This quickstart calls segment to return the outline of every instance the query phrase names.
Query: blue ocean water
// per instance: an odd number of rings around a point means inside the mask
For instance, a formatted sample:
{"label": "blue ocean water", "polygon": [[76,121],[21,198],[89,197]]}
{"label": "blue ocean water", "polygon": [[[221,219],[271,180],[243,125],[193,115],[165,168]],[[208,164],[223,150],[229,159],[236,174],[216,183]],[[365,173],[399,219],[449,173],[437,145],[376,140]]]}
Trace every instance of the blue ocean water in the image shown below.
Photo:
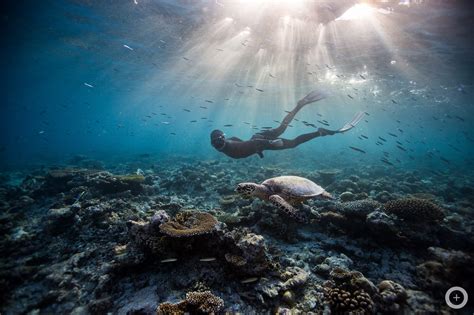
{"label": "blue ocean water", "polygon": [[[383,151],[388,152],[396,167],[463,167],[472,163],[473,146],[472,121],[472,57],[468,29],[470,18],[462,7],[434,1],[400,9],[390,14],[377,13],[369,20],[337,20],[323,26],[301,19],[309,8],[297,8],[294,16],[268,27],[282,27],[272,32],[237,10],[233,19],[225,6],[237,6],[235,1],[222,6],[211,1],[186,2],[182,1],[123,1],[113,4],[82,1],[48,1],[12,4],[3,14],[4,48],[1,53],[4,64],[1,159],[3,166],[59,161],[76,154],[101,157],[154,153],[164,156],[177,154],[208,158],[225,158],[210,146],[209,132],[220,128],[229,136],[248,138],[256,131],[244,121],[258,127],[275,126],[300,98],[315,88],[327,91],[329,98],[302,109],[296,118],[324,127],[318,120],[325,120],[336,130],[360,110],[368,115],[356,128],[345,134],[316,139],[290,151],[267,152],[268,157],[309,156],[316,160],[338,155],[346,164],[355,159],[378,164]],[[295,121],[284,136],[290,138],[315,129]],[[352,151],[347,146],[362,148],[367,154]],[[397,140],[406,151],[398,149]],[[387,138],[386,144],[377,137]]]}

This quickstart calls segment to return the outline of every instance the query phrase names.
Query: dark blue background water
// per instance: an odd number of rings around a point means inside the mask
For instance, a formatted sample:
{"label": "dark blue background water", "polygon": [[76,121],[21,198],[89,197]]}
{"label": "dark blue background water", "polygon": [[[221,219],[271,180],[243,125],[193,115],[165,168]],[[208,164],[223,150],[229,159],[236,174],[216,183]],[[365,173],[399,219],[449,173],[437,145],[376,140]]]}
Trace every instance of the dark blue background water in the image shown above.
{"label": "dark blue background water", "polygon": [[[217,32],[224,22],[225,12],[211,1],[191,4],[170,1],[123,2],[58,1],[22,2],[4,8],[2,15],[2,88],[0,156],[3,167],[61,162],[78,153],[100,159],[128,159],[133,155],[149,153],[165,157],[188,155],[197,158],[226,158],[209,145],[209,132],[218,127],[228,134],[248,139],[254,131],[244,121],[259,126],[275,126],[298,100],[315,87],[329,92],[330,98],[304,108],[296,118],[322,126],[317,120],[326,119],[336,130],[360,110],[370,114],[353,130],[345,134],[315,140],[290,151],[268,152],[262,163],[299,157],[298,163],[323,161],[345,163],[362,160],[379,165],[384,151],[388,152],[391,161],[398,167],[432,168],[463,167],[471,165],[474,152],[473,111],[473,56],[471,45],[472,13],[461,5],[444,6],[434,1],[410,8],[396,8],[396,13],[381,16],[375,25],[359,25],[361,31],[351,30],[351,21],[336,21],[326,26],[326,37],[320,44],[324,49],[314,52],[312,47],[299,47],[306,37],[316,36],[296,19],[290,21],[291,41],[266,43],[262,34],[240,34],[246,30],[236,17],[231,29]],[[284,136],[289,138],[315,129],[295,121]],[[235,43],[213,38],[228,35],[248,37]],[[379,136],[388,140],[382,147],[375,144]],[[366,154],[350,150],[349,145],[366,150]],[[245,43],[263,48],[250,47],[244,56]],[[406,152],[396,146],[399,140]],[[370,139],[360,139],[361,133]]]}

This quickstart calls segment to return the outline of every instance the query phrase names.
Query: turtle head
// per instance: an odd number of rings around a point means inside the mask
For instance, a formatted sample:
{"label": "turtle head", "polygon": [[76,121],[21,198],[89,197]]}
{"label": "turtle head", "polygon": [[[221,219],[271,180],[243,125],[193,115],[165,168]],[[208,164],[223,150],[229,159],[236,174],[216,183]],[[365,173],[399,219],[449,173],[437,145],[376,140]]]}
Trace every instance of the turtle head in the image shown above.
{"label": "turtle head", "polygon": [[238,184],[235,190],[235,191],[243,197],[246,198],[250,198],[250,197],[255,195],[255,191],[256,192],[259,185],[254,183],[241,183],[239,184]]}

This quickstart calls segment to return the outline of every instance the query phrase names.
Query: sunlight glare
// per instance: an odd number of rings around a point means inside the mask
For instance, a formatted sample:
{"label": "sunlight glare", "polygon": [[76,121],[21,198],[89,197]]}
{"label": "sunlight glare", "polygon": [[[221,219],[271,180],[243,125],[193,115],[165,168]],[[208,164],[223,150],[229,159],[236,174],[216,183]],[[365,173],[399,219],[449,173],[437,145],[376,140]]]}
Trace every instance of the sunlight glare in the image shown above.
{"label": "sunlight glare", "polygon": [[373,13],[375,9],[372,7],[366,4],[357,4],[350,8],[344,13],[339,17],[335,20],[337,21],[342,20],[348,21],[346,20],[356,20],[365,19],[372,16]]}

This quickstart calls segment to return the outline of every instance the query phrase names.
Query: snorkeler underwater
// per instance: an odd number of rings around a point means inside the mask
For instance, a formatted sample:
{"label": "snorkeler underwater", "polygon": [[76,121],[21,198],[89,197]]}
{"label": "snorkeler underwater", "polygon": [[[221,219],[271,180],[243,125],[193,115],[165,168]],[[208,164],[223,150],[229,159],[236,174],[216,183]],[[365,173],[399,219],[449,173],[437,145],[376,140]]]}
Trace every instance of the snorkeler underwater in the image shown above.
{"label": "snorkeler underwater", "polygon": [[474,0],[125,0],[103,1],[77,0],[25,0],[2,2],[2,87],[0,155],[0,315],[90,314],[474,314],[474,38]]}

